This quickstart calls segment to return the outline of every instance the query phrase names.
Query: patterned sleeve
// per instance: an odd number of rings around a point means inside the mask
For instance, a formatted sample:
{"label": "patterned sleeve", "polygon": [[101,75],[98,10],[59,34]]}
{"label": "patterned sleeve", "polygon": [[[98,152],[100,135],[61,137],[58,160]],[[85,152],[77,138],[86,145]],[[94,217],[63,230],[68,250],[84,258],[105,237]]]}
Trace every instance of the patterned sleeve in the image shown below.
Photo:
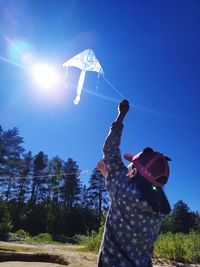
{"label": "patterned sleeve", "polygon": [[103,156],[104,154],[103,160],[106,166],[106,169],[108,173],[108,177],[107,179],[108,181],[110,177],[112,177],[116,179],[120,176],[118,172],[125,171],[125,173],[127,169],[124,164],[121,157],[120,145],[121,141],[121,137],[123,128],[123,124],[114,122],[111,126],[111,128],[103,146]]}

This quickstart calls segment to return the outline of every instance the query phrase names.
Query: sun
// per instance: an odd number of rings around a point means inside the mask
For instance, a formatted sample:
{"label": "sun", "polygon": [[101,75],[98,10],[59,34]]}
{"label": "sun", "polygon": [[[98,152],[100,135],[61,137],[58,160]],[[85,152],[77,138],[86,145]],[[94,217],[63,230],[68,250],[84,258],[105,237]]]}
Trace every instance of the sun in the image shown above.
{"label": "sun", "polygon": [[45,89],[49,89],[55,87],[58,82],[58,76],[56,72],[50,65],[43,63],[37,63],[32,66],[31,73],[34,80],[41,88]]}

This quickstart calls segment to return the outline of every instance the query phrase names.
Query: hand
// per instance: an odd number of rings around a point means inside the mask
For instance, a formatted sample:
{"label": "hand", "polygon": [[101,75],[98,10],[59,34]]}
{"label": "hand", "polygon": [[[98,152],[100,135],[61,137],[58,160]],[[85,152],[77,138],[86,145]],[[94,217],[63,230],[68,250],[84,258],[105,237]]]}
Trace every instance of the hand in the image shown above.
{"label": "hand", "polygon": [[102,176],[104,176],[104,178],[107,178],[108,172],[107,174],[105,163],[104,164],[103,160],[101,160],[97,163],[97,167],[100,172],[101,172]]}
{"label": "hand", "polygon": [[124,99],[125,100],[121,101],[118,107],[118,112],[125,115],[129,110],[129,102],[128,101]]}

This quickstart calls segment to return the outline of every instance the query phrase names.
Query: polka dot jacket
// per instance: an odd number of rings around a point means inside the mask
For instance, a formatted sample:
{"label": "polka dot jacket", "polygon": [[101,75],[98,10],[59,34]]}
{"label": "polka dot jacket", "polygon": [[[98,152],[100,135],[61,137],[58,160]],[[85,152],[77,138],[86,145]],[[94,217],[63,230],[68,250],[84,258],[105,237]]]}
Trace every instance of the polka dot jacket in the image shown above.
{"label": "polka dot jacket", "polygon": [[106,185],[110,198],[110,205],[106,221],[105,229],[99,253],[98,262],[98,267],[151,267],[151,259],[154,243],[157,238],[158,234],[163,218],[163,216],[153,212],[151,208],[146,201],[141,200],[140,193],[136,187],[134,179],[130,180],[127,175],[127,168],[122,162],[120,149],[119,147],[123,128],[123,124],[114,122],[106,139],[103,149],[104,156],[103,160],[106,166],[108,174],[106,181]]}

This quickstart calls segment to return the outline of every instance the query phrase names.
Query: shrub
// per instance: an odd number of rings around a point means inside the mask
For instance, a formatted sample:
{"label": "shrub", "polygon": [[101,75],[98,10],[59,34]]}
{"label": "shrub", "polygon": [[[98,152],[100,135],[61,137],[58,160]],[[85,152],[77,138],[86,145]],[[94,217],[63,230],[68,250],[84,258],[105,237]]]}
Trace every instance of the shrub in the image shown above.
{"label": "shrub", "polygon": [[183,260],[184,252],[182,244],[183,244],[184,236],[183,234],[179,233],[175,234],[169,233],[165,234],[161,234],[155,244],[154,249],[154,256],[172,260],[177,260],[181,261]]}
{"label": "shrub", "polygon": [[99,228],[99,232],[96,232],[92,231],[92,232],[86,240],[85,243],[86,247],[91,251],[93,251],[97,252],[99,250],[103,234],[104,230],[104,225],[103,225]]}
{"label": "shrub", "polygon": [[83,235],[78,234],[74,236],[74,240],[75,244],[79,244],[83,243],[86,239],[87,237],[84,235]]}
{"label": "shrub", "polygon": [[39,235],[32,237],[32,241],[36,242],[47,243],[51,243],[53,242],[53,238],[51,234],[47,233],[40,233]]}
{"label": "shrub", "polygon": [[171,260],[181,261],[185,261],[196,262],[194,263],[200,262],[200,234],[196,232],[192,232],[188,234],[185,234],[179,233],[173,234],[171,233],[161,234],[155,244],[154,249],[154,257],[159,257]]}
{"label": "shrub", "polygon": [[185,255],[185,259],[190,261],[196,263],[200,262],[200,233],[194,232],[190,232],[186,237],[184,243]]}
{"label": "shrub", "polygon": [[11,231],[13,227],[12,224],[9,219],[3,219],[3,220],[0,224],[0,238],[4,238],[3,239],[7,237],[9,232]]}
{"label": "shrub", "polygon": [[7,205],[4,202],[0,201],[0,238],[5,239],[7,237],[9,232],[11,231],[13,227],[11,221],[10,216]]}
{"label": "shrub", "polygon": [[86,238],[86,236],[82,235],[76,235],[72,237],[68,237],[62,234],[58,235],[54,235],[53,237],[53,240],[57,242],[64,243],[75,244],[79,244],[83,242],[84,242],[84,241]]}
{"label": "shrub", "polygon": [[7,241],[11,242],[22,241],[28,241],[30,237],[29,234],[30,233],[28,233],[22,229],[19,230],[14,233],[9,232],[8,235]]}
{"label": "shrub", "polygon": [[15,232],[15,233],[18,238],[22,240],[26,240],[29,239],[30,236],[29,233],[22,229],[20,229]]}

